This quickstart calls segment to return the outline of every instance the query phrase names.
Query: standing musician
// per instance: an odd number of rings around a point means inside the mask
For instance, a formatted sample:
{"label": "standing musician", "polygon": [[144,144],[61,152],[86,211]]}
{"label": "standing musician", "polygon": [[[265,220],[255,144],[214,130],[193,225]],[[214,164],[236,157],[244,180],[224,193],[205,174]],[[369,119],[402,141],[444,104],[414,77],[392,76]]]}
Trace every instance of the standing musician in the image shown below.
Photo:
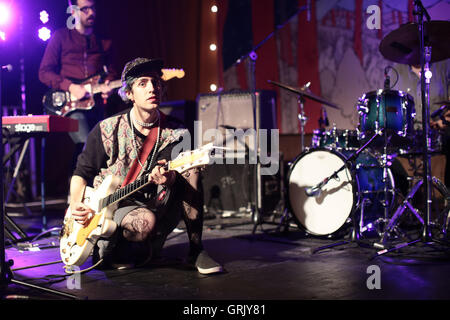
{"label": "standing musician", "polygon": [[[119,92],[124,101],[132,103],[132,107],[98,123],[89,134],[85,147],[79,158],[70,186],[70,209],[76,221],[84,225],[88,223],[93,210],[82,202],[84,188],[91,183],[96,189],[107,175],[114,175],[131,182],[130,173],[136,167],[139,173],[136,178],[150,172],[151,184],[121,201],[113,217],[118,227],[112,237],[99,240],[94,248],[94,263],[103,258],[103,266],[120,268],[145,264],[158,255],[168,235],[177,225],[181,217],[185,222],[190,247],[187,261],[203,274],[222,272],[222,266],[212,259],[203,248],[202,239],[203,217],[203,196],[199,186],[199,170],[191,169],[182,174],[175,171],[168,171],[163,167],[170,158],[172,150],[188,131],[177,128],[178,124],[173,125],[159,109],[165,83],[161,80],[163,61],[156,59],[136,58],[125,65],[121,79],[123,84]],[[156,185],[159,196],[155,199],[153,190]],[[142,156],[143,150],[147,150],[147,156]]]}
{"label": "standing musician", "polygon": [[89,132],[97,122],[104,118],[104,108],[98,104],[106,104],[106,100],[113,92],[108,85],[109,81],[117,77],[117,73],[112,63],[112,42],[99,36],[94,30],[96,14],[95,0],[69,0],[68,4],[72,9],[72,16],[77,22],[72,29],[69,25],[56,31],[50,40],[47,46],[39,68],[39,78],[41,82],[52,88],[67,91],[77,99],[81,99],[88,95],[87,89],[79,83],[86,78],[108,71],[104,83],[100,86],[102,99],[97,99],[95,107],[87,111],[78,110],[71,113],[69,117],[78,120],[79,128],[78,132],[70,132],[69,134],[76,147],[75,153],[73,157],[73,166],[86,141]]}

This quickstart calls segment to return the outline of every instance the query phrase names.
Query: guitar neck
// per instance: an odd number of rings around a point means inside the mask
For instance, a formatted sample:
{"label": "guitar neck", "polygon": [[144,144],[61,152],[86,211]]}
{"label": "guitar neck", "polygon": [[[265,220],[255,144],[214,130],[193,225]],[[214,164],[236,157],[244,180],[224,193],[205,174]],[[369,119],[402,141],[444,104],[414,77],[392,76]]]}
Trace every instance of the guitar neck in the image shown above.
{"label": "guitar neck", "polygon": [[100,210],[108,206],[118,202],[126,198],[137,191],[150,184],[149,178],[150,174],[147,174],[122,188],[119,189],[115,192],[100,200],[100,205],[99,203]]}
{"label": "guitar neck", "polygon": [[[112,89],[118,88],[122,86],[122,84],[121,80],[114,80],[109,83],[108,86],[109,87]],[[101,84],[97,84],[93,86],[92,93],[95,94],[99,93],[101,92],[100,85]]]}
{"label": "guitar neck", "polygon": [[[151,183],[149,180],[150,174],[145,174],[140,178],[134,181],[119,189],[115,192],[100,200],[100,208],[102,209],[108,206],[118,202],[126,198],[135,192],[143,188]],[[172,161],[169,161],[164,167],[170,170]]]}
{"label": "guitar neck", "polygon": [[[185,152],[175,159],[167,162],[164,166],[165,170],[171,171],[173,170],[181,173],[187,170],[208,164],[210,160],[209,155],[209,151],[212,147],[212,143],[203,147],[199,150],[189,152]],[[138,179],[100,200],[99,205],[99,210],[118,202],[126,198],[130,195],[151,183],[150,180],[150,175],[149,173],[142,176]]]}

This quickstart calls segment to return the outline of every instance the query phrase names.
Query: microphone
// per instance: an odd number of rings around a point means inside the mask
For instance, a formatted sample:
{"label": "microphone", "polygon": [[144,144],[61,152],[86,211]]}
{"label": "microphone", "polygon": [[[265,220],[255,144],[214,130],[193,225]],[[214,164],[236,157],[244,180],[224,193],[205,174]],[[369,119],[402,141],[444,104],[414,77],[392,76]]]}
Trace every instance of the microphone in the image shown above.
{"label": "microphone", "polygon": [[11,72],[13,69],[12,65],[10,64],[2,66],[1,65],[1,70],[6,70],[7,72]]}
{"label": "microphone", "polygon": [[384,70],[385,81],[384,82],[384,88],[385,90],[389,90],[390,88],[390,78],[388,74],[388,70],[390,67],[391,66],[387,66]]}
{"label": "microphone", "polygon": [[316,187],[311,187],[305,188],[305,194],[309,197],[318,197],[321,193],[321,187],[314,186]]}

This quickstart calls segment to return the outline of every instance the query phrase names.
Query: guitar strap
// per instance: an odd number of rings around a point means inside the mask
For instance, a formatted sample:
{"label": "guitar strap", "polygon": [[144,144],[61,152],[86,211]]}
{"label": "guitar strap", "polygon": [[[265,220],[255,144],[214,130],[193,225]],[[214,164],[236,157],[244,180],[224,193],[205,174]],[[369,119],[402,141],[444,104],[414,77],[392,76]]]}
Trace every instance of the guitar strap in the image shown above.
{"label": "guitar strap", "polygon": [[[135,158],[130,169],[127,174],[127,175],[122,183],[121,188],[132,182],[135,181],[139,174],[142,169],[139,163],[144,163],[148,157],[151,151],[154,148],[158,138],[158,126],[154,126],[156,127],[151,128],[150,132],[147,136],[145,140],[140,153],[138,157]],[[160,112],[160,118],[159,127],[162,128],[165,117],[164,113]],[[130,120],[131,130],[135,130],[134,129],[133,125]],[[152,163],[148,164],[149,168],[151,168]]]}

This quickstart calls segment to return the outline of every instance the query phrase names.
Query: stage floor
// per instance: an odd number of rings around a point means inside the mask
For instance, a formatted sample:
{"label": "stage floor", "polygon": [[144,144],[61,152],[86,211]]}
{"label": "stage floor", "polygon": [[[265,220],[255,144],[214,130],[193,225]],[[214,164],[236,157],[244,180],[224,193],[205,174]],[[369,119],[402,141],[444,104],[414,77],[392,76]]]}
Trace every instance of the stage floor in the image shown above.
{"label": "stage floor", "polygon": [[[237,217],[205,219],[204,236],[204,245],[210,255],[224,265],[225,273],[205,276],[187,267],[183,261],[187,254],[187,237],[182,223],[170,236],[163,250],[161,258],[146,267],[127,270],[92,270],[76,278],[65,275],[62,262],[28,269],[21,268],[60,260],[57,235],[46,236],[33,242],[40,245],[31,250],[21,250],[16,246],[7,245],[6,256],[14,261],[13,269],[14,279],[64,292],[81,299],[96,300],[197,301],[249,301],[273,300],[277,301],[324,300],[445,300],[450,298],[450,247],[429,246],[420,242],[397,251],[376,257],[377,249],[354,242],[313,253],[314,249],[343,240],[312,237],[292,223],[286,232],[276,232],[281,217],[272,217],[257,227],[255,233],[251,217],[247,215]],[[3,299],[60,300],[69,298],[12,283],[7,286]],[[42,221],[39,214],[12,218],[27,232]],[[59,226],[63,212],[57,210],[48,216],[48,228]],[[375,242],[378,238],[364,239],[364,244]],[[82,268],[90,267],[90,258]]]}

